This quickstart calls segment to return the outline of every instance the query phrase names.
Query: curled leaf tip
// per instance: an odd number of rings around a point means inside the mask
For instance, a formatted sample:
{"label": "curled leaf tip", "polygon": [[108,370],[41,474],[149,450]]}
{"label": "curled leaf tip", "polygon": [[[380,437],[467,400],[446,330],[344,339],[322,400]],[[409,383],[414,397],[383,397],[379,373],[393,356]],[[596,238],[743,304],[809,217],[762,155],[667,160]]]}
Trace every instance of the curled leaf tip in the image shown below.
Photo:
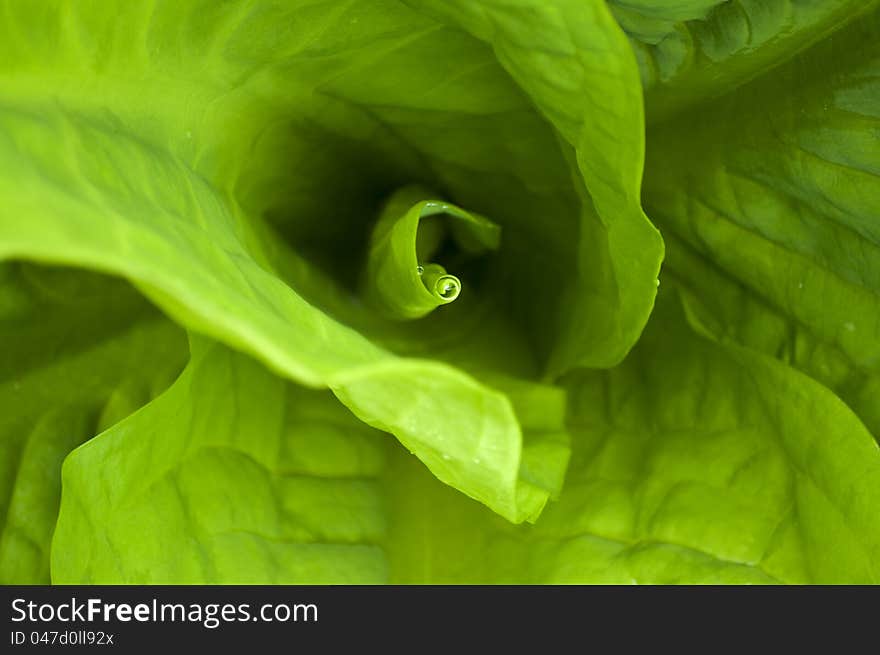
{"label": "curled leaf tip", "polygon": [[439,301],[443,304],[447,304],[452,302],[460,295],[462,287],[461,281],[455,276],[446,272],[444,268],[437,264],[427,264],[429,265],[419,266],[419,273],[426,289]]}

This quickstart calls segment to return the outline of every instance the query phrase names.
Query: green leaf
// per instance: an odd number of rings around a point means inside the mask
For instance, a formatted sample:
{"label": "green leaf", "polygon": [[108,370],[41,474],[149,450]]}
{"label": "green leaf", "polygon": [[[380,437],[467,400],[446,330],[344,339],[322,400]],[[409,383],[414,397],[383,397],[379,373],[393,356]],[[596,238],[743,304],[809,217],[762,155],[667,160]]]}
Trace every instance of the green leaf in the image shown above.
{"label": "green leaf", "polygon": [[399,582],[480,583],[876,583],[880,578],[880,518],[875,510],[880,499],[880,460],[876,443],[849,409],[825,388],[773,359],[739,347],[722,346],[689,333],[673,294],[657,308],[647,331],[632,355],[620,366],[608,372],[579,374],[569,379],[572,411],[570,422],[577,436],[570,474],[560,500],[548,506],[537,525],[514,528],[439,487],[403,457],[394,460],[389,481],[393,508],[389,546],[392,579]]}
{"label": "green leaf", "polygon": [[647,90],[647,106],[651,122],[668,117],[702,101],[726,93],[777,66],[878,6],[877,0],[687,0],[671,3],[654,0],[610,0],[609,4],[615,16],[630,37],[639,61],[643,82]]}
{"label": "green leaf", "polygon": [[216,583],[383,583],[387,566],[381,547],[386,521],[376,476],[383,470],[385,454],[383,437],[355,420],[329,393],[309,390],[276,377],[254,361],[217,344],[196,341],[190,365],[171,389],[145,408],[70,454],[63,468],[64,493],[52,553],[52,578],[55,583],[193,584]]}
{"label": "green leaf", "polygon": [[571,148],[567,149],[581,202],[576,259],[567,267],[571,282],[565,289],[560,333],[550,354],[547,370],[551,378],[579,366],[605,367],[617,364],[634,344],[650,313],[656,291],[656,279],[663,256],[662,240],[641,209],[639,196],[644,155],[644,117],[637,67],[630,47],[602,0],[494,0],[477,4],[461,1],[409,0],[410,5],[427,8],[491,44],[501,64],[526,91]]}
{"label": "green leaf", "polygon": [[[343,379],[332,388],[336,396],[365,423],[396,435],[403,445],[419,458],[437,478],[485,504],[512,522],[535,521],[548,499],[561,486],[568,457],[567,436],[561,423],[565,408],[553,399],[547,403],[537,400],[548,415],[548,421],[555,422],[562,435],[549,434],[549,443],[559,443],[564,452],[561,456],[562,466],[553,466],[550,481],[536,486],[520,467],[528,469],[523,450],[523,426],[510,400],[504,393],[487,388],[454,368],[432,361],[415,359],[387,367],[376,367]],[[468,411],[456,411],[460,406]]]}
{"label": "green leaf", "polygon": [[[383,435],[361,424],[327,392],[312,391],[280,379],[249,358],[217,344],[196,342],[192,362],[174,386],[150,405],[76,450],[65,462],[63,501],[54,542],[52,572],[55,583],[378,583],[386,580],[387,563],[384,551],[388,518],[381,480],[389,445]],[[560,389],[498,379],[508,390],[527,434],[518,499],[522,505],[539,501],[538,511],[549,495],[558,495],[568,460],[564,394]],[[421,452],[431,444],[409,444],[442,480],[455,475],[476,456],[484,458],[488,468],[498,459],[490,440],[449,445],[448,452]],[[504,488],[487,467],[486,492],[505,504]],[[391,389],[404,401],[392,408],[406,407],[406,389]],[[467,434],[469,415],[463,415],[458,426]]]}
{"label": "green leaf", "polygon": [[167,387],[186,362],[187,348],[183,332],[160,315],[125,283],[92,274],[64,269],[50,269],[26,264],[8,263],[0,265],[0,530],[0,582],[7,584],[47,584],[49,580],[49,550],[61,494],[61,465],[64,458],[76,446],[128,415]]}
{"label": "green leaf", "polygon": [[718,338],[743,343],[782,358],[835,390],[861,415],[875,434],[880,435],[877,395],[880,390],[880,231],[876,218],[880,213],[880,113],[876,99],[880,93],[880,15],[876,11],[776,71],[730,95],[652,131],[644,200],[666,235],[671,247],[668,268],[688,291],[690,316],[695,325]]}

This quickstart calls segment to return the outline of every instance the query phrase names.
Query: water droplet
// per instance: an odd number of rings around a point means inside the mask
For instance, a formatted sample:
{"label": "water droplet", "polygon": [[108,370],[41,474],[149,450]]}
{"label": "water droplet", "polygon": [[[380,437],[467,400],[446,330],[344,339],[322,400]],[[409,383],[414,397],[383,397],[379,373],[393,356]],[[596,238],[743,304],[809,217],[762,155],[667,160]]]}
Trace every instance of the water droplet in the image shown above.
{"label": "water droplet", "polygon": [[192,139],[192,132],[188,130],[187,130],[186,134],[186,138],[188,139]]}
{"label": "water droplet", "polygon": [[660,285],[660,280],[658,279],[655,280],[656,287],[659,287]]}
{"label": "water droplet", "polygon": [[420,265],[418,265],[417,268],[417,274],[421,276],[424,272],[424,266]]}
{"label": "water droplet", "polygon": [[478,465],[481,463],[481,459],[479,458],[473,458],[473,463]]}
{"label": "water droplet", "polygon": [[803,282],[799,282],[798,285],[798,289],[802,289],[804,288],[804,284]]}
{"label": "water droplet", "polygon": [[445,454],[442,454],[442,459],[448,461],[451,459],[451,456],[447,454],[443,453]]}
{"label": "water droplet", "polygon": [[856,328],[855,324],[851,322],[847,322],[843,325],[845,329],[850,332],[855,332]]}

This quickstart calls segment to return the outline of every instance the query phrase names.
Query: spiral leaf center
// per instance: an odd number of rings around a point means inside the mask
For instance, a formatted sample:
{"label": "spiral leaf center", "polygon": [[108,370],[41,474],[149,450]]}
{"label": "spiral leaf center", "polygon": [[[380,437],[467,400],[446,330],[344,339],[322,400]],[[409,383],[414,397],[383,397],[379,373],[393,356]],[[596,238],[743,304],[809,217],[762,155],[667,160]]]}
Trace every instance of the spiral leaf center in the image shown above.
{"label": "spiral leaf center", "polygon": [[445,202],[432,199],[435,195],[420,187],[406,187],[393,195],[386,205],[372,233],[363,285],[364,300],[379,313],[396,320],[412,320],[426,316],[439,307],[455,301],[462,293],[465,285],[457,276],[450,273],[439,263],[421,261],[433,258],[446,236],[451,236],[457,248],[468,255],[476,255],[499,248],[500,228],[487,219]]}

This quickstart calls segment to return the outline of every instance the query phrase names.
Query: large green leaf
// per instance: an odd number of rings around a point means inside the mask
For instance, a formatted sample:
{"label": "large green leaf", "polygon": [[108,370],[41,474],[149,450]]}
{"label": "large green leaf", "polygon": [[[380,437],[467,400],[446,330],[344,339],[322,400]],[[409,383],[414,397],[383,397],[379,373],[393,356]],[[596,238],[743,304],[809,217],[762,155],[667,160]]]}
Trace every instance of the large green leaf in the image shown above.
{"label": "large green leaf", "polygon": [[[190,366],[170,390],[141,411],[77,449],[64,464],[64,496],[53,547],[53,582],[68,583],[379,583],[387,580],[386,542],[388,515],[381,484],[389,439],[359,422],[329,394],[284,381],[247,357],[216,344],[197,342]],[[564,403],[561,390],[499,381],[508,387],[526,431],[523,474],[526,495],[558,495],[569,454],[563,426]],[[440,478],[460,465],[455,450],[452,455],[437,453]],[[468,456],[493,457],[479,442]]]}
{"label": "large green leaf", "polygon": [[669,268],[689,291],[690,318],[705,331],[778,355],[834,389],[857,410],[875,433],[880,435],[880,257],[880,91],[880,15],[876,11],[780,69],[720,100],[652,131],[644,199],[670,241]]}
{"label": "large green leaf", "polygon": [[0,583],[49,583],[49,550],[61,494],[61,462],[73,448],[128,415],[163,390],[184,365],[187,355],[186,340],[181,330],[162,317],[127,284],[92,274],[65,269],[49,269],[27,264],[0,263],[0,468]]}
{"label": "large green leaf", "polygon": [[476,505],[469,505],[436,484],[404,457],[395,459],[389,479],[393,509],[389,545],[392,579],[402,582],[565,583],[877,583],[880,579],[880,460],[876,443],[850,410],[824,387],[773,359],[739,347],[719,345],[690,333],[672,294],[658,308],[636,350],[621,366],[604,373],[577,374],[568,381],[573,395],[571,423],[577,437],[570,473],[561,499],[547,508],[537,525],[513,528]]}
{"label": "large green leaf", "polygon": [[488,2],[409,0],[409,4],[430,10],[491,44],[501,64],[531,97],[573,151],[570,155],[581,200],[577,259],[566,262],[566,275],[572,278],[564,296],[565,318],[558,341],[553,345],[548,366],[550,375],[559,375],[578,366],[605,367],[618,363],[633,345],[649,315],[656,291],[656,279],[663,254],[663,241],[642,211],[639,198],[644,151],[644,115],[637,68],[630,47],[602,0],[492,0]]}
{"label": "large green leaf", "polygon": [[385,579],[386,562],[380,546],[386,522],[379,488],[375,480],[384,463],[383,437],[357,421],[328,392],[312,391],[284,381],[250,359],[214,343],[195,342],[192,361],[177,383],[154,403],[76,450],[65,462],[63,474],[64,492],[52,554],[52,578],[55,583],[195,584],[200,583],[379,583]]}

